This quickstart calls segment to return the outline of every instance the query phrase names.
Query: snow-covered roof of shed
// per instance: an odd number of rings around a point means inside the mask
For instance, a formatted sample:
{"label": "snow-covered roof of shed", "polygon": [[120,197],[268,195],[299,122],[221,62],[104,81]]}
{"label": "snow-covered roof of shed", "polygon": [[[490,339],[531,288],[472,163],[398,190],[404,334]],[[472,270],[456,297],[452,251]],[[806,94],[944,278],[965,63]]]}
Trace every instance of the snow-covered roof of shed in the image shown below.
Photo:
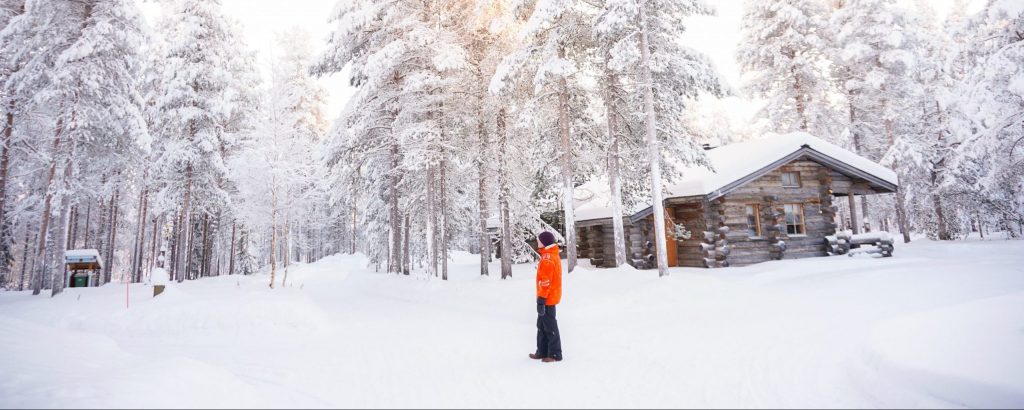
{"label": "snow-covered roof of shed", "polygon": [[99,258],[101,253],[96,249],[75,249],[73,250],[69,250],[65,251],[65,257],[88,257]]}
{"label": "snow-covered roof of shed", "polygon": [[98,249],[74,249],[74,250],[65,250],[65,263],[86,263],[95,262],[103,266],[103,260]]}
{"label": "snow-covered roof of shed", "polygon": [[[845,171],[855,171],[863,177],[869,178],[891,190],[898,185],[897,175],[891,170],[873,161],[806,133],[796,132],[787,134],[771,134],[759,139],[719,147],[705,152],[714,170],[698,166],[684,166],[679,168],[682,176],[667,187],[666,198],[700,196],[718,197],[745,183],[745,179],[760,175],[799,157],[807,155],[813,160],[833,162],[829,165],[844,165]],[[592,180],[577,188],[574,196],[576,221],[582,221],[610,218],[612,214],[607,179],[602,177]],[[651,206],[647,203],[623,211],[628,215],[632,215]]]}

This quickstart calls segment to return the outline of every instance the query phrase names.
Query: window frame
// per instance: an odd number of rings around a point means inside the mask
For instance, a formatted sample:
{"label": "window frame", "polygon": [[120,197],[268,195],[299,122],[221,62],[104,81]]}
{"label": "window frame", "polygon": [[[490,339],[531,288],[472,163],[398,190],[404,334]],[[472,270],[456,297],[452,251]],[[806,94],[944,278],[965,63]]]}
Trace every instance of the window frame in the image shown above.
{"label": "window frame", "polygon": [[[745,204],[744,207],[745,217],[746,215],[747,231],[748,237],[753,238],[759,238],[763,237],[763,233],[760,214],[761,208],[761,204]],[[753,230],[750,224],[750,217],[754,215],[754,223]],[[753,208],[753,214],[749,213],[751,208]]]}
{"label": "window frame", "polygon": [[[782,187],[787,188],[798,188],[802,187],[802,181],[801,177],[800,172],[796,171],[782,171],[781,181]],[[795,185],[787,185],[786,178],[786,174],[791,174],[795,176]]]}
{"label": "window frame", "polygon": [[[805,211],[804,203],[783,203],[784,217],[784,223],[786,226],[786,232],[788,236],[802,236],[807,235]],[[789,215],[788,208],[790,207],[795,207],[796,214],[799,218],[799,224],[790,224],[788,216]],[[796,233],[790,233],[790,226],[799,227]]]}

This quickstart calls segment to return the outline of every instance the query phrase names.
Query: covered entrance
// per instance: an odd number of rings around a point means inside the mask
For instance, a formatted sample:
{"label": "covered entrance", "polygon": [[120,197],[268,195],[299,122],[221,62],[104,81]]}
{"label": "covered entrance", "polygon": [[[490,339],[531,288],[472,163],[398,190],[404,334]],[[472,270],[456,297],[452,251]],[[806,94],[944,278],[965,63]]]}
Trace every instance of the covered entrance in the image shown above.
{"label": "covered entrance", "polygon": [[67,280],[67,287],[73,288],[92,287],[99,286],[99,275],[102,270],[103,262],[98,250],[94,249],[79,249],[65,251],[65,264],[68,275]]}

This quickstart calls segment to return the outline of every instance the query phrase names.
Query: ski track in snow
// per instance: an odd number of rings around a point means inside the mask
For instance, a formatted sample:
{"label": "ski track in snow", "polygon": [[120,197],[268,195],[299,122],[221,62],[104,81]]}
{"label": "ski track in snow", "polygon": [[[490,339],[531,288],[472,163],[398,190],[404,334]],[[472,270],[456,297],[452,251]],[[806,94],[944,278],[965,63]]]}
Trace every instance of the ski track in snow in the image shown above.
{"label": "ski track in snow", "polygon": [[267,289],[267,276],[213,278],[173,285],[159,298],[149,298],[150,288],[133,284],[131,307],[125,310],[125,286],[110,285],[96,289],[69,289],[57,299],[30,296],[27,291],[0,294],[0,407],[767,407],[1024,407],[1024,241],[938,243],[923,241],[898,247],[894,258],[837,257],[782,261],[722,270],[674,269],[671,278],[657,278],[656,271],[579,269],[565,277],[565,295],[558,311],[566,361],[545,365],[526,358],[534,346],[533,265],[515,265],[513,280],[501,281],[497,262],[486,279],[477,276],[476,255],[457,254],[451,265],[451,281],[370,273],[362,256],[334,256],[310,265],[293,265],[287,288]]}

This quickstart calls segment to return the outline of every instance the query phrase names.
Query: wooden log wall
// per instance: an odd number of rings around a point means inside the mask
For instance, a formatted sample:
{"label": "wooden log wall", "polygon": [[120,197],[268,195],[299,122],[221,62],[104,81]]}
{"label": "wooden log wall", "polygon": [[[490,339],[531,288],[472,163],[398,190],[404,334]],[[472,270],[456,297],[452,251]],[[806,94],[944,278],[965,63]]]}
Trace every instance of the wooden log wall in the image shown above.
{"label": "wooden log wall", "polygon": [[[725,196],[724,211],[725,225],[731,229],[726,235],[731,251],[728,260],[730,266],[742,266],[782,258],[797,258],[827,255],[825,236],[834,234],[836,225],[834,221],[835,209],[832,204],[832,185],[837,174],[828,168],[811,161],[798,160],[777,169],[741,187]],[[787,235],[783,208],[786,203],[801,203],[804,209],[805,235]],[[746,208],[749,203],[759,205],[761,210],[762,237],[752,237],[748,234]],[[801,187],[782,187],[782,172],[799,172]],[[848,181],[848,186],[853,187],[853,183]],[[850,179],[839,174],[840,178]]]}
{"label": "wooden log wall", "polygon": [[[666,206],[675,223],[682,223],[692,234],[690,239],[676,239],[676,266],[693,267],[743,266],[775,259],[824,256],[828,254],[826,236],[835,235],[837,207],[832,202],[834,193],[844,194],[850,192],[861,194],[871,193],[870,188],[863,184],[812,161],[798,160],[777,169],[713,201],[707,201],[704,197],[672,198],[668,200]],[[652,269],[656,267],[653,222],[648,218],[632,223],[626,221],[627,262],[640,269]],[[614,262],[614,234],[610,219],[604,223],[580,228],[580,256],[591,258],[597,266],[611,266]],[[805,235],[789,235],[786,230],[784,204],[803,204]],[[750,236],[747,227],[746,206],[754,204],[760,206],[761,236]],[[782,187],[782,172],[798,172],[801,183],[799,187]]]}
{"label": "wooden log wall", "polygon": [[642,228],[643,221],[633,223],[627,230],[627,239],[628,243],[627,252],[627,262],[639,269],[643,269],[645,263],[643,259],[644,251],[645,234]]}
{"label": "wooden log wall", "polygon": [[[611,219],[594,224],[577,227],[578,237],[578,254],[580,258],[589,258],[594,266],[601,267],[614,267],[615,260],[614,239],[614,228]],[[626,232],[624,239],[627,245],[627,262],[630,262],[629,251],[631,242],[629,239],[631,226],[627,223],[624,227]]]}
{"label": "wooden log wall", "polygon": [[728,234],[731,230],[727,223],[726,210],[729,206],[727,199],[723,197],[713,201],[707,202],[705,208],[704,229],[702,233],[701,256],[702,266],[707,268],[724,267],[729,267],[728,258],[731,252],[728,239]]}

